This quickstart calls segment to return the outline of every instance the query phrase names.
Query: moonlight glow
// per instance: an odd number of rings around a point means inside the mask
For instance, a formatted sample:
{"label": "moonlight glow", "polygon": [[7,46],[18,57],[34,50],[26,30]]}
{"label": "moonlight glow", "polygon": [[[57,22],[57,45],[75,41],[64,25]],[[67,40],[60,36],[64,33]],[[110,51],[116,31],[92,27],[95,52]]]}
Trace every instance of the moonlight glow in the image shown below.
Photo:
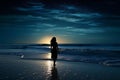
{"label": "moonlight glow", "polygon": [[[44,36],[46,37],[42,37],[40,40],[39,39],[37,43],[48,44],[50,44],[50,41],[53,36]],[[66,41],[67,40],[63,40],[63,38],[56,37],[58,43],[65,43]]]}
{"label": "moonlight glow", "polygon": [[52,37],[48,36],[46,36],[42,38],[38,41],[38,43],[49,44],[50,44],[50,41]]}

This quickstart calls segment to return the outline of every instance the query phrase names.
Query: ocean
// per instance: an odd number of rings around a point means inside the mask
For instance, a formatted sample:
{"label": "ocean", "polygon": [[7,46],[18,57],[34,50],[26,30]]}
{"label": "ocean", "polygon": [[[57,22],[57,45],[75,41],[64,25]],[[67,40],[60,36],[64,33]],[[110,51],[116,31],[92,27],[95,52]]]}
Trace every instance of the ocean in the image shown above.
{"label": "ocean", "polygon": [[[106,44],[106,45],[101,44],[103,45],[93,44],[59,44],[58,59],[56,60],[60,61],[75,62],[79,62],[92,63],[99,64],[107,66],[120,67],[120,45],[110,44],[112,45],[108,44],[110,45]],[[22,59],[36,60],[34,59],[42,60],[49,60],[51,59],[50,46],[51,45],[41,44],[9,44],[5,45],[0,45],[0,54],[3,55],[13,55],[20,56],[21,60]]]}

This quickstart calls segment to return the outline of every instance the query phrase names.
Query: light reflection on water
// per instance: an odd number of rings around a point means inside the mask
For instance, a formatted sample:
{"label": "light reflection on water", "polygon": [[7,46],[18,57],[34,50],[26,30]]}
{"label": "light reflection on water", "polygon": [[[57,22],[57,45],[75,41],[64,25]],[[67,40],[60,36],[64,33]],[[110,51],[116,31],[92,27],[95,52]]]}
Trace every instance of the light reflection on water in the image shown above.
{"label": "light reflection on water", "polygon": [[46,57],[49,59],[51,59],[51,53],[48,53]]}
{"label": "light reflection on water", "polygon": [[53,65],[51,72],[51,76],[50,80],[60,80],[58,74],[57,68],[54,66]]}
{"label": "light reflection on water", "polygon": [[47,71],[48,75],[52,74],[51,73],[52,63],[52,61],[47,61],[47,68],[48,66]]}
{"label": "light reflection on water", "polygon": [[[48,60],[46,63],[47,67],[47,75],[49,76],[47,80],[59,80],[58,71],[57,72],[57,67],[53,65],[53,61],[52,60]],[[48,53],[47,58],[50,59],[51,57],[51,53]]]}

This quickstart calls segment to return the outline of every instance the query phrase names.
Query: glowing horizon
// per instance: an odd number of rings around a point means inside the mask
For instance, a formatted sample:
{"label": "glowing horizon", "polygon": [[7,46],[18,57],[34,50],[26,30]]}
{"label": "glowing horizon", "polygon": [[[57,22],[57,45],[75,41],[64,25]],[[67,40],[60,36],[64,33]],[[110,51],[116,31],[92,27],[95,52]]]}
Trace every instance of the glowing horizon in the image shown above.
{"label": "glowing horizon", "polygon": [[[37,42],[37,43],[42,44],[50,44],[50,41],[53,36],[47,36],[40,38]],[[62,43],[66,43],[67,40],[62,39],[64,38],[56,37],[57,41],[57,42],[61,44]]]}

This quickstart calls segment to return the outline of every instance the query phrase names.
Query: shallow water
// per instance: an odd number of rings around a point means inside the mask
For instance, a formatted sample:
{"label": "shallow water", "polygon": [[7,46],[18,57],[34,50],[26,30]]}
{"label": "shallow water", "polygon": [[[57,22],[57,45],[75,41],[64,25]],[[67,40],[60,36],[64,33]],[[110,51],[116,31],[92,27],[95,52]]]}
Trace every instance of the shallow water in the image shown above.
{"label": "shallow water", "polygon": [[[112,46],[114,45],[93,45],[95,46],[91,45],[87,46],[88,45],[79,46],[81,45],[73,45],[75,46],[71,45],[68,46],[64,45],[60,45],[59,48],[59,52],[58,59],[59,61],[76,62],[80,62],[95,63],[104,65],[109,66],[120,67],[120,47],[119,45],[115,46],[117,45]],[[3,47],[0,50],[0,54],[4,54],[15,55],[21,56],[21,58],[34,60],[49,60],[51,57],[50,53],[50,49],[49,46],[37,45],[5,45],[0,47]]]}

